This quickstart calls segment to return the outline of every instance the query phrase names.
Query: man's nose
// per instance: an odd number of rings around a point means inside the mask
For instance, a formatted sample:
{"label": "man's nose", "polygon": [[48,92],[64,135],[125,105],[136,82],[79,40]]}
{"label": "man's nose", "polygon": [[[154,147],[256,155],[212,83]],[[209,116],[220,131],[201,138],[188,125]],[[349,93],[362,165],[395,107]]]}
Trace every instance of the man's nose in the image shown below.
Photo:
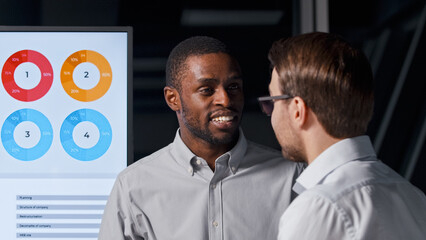
{"label": "man's nose", "polygon": [[214,97],[214,104],[217,105],[221,105],[226,107],[230,105],[231,100],[229,96],[229,94],[226,90],[226,89],[221,88],[217,90]]}

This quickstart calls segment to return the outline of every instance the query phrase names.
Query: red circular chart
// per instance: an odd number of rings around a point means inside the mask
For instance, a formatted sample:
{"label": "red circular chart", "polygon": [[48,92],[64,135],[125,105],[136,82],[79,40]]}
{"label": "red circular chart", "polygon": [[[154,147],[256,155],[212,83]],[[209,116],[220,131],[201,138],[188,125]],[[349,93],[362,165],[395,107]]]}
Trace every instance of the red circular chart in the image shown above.
{"label": "red circular chart", "polygon": [[[31,50],[21,50],[10,56],[5,63],[2,70],[2,82],[7,92],[14,98],[18,100],[28,102],[37,100],[44,96],[49,90],[53,81],[53,70],[51,64],[45,56],[38,52]],[[23,78],[28,78],[28,81],[36,82],[36,86],[29,88],[24,88],[18,85],[15,77],[17,74]],[[28,70],[18,69],[23,73],[16,73],[18,66],[24,63],[29,63],[34,64],[35,67]],[[35,79],[30,77],[35,75],[39,75]]]}

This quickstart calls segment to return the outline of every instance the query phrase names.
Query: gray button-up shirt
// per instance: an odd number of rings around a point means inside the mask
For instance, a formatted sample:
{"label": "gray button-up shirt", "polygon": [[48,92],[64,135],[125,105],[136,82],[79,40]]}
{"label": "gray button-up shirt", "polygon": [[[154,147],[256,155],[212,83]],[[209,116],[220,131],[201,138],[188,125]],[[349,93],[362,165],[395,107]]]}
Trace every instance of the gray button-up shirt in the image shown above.
{"label": "gray button-up shirt", "polygon": [[301,165],[282,159],[281,152],[247,141],[240,129],[240,137],[235,147],[221,156],[216,160],[214,173],[210,168],[205,160],[194,155],[181,139],[178,132],[173,143],[131,165],[119,174],[109,198],[103,217],[98,240],[143,239],[174,240],[172,239],[199,240],[207,239],[216,240],[222,239],[229,240],[264,240],[277,238],[279,218],[290,203],[292,196],[291,188],[301,169]]}
{"label": "gray button-up shirt", "polygon": [[305,170],[298,179],[294,189],[299,195],[282,216],[280,226],[279,240],[332,239],[346,240],[363,239],[399,239],[426,240],[426,198],[424,193],[390,168],[377,159],[373,146],[368,136],[359,136],[345,139],[334,144],[321,153]]}

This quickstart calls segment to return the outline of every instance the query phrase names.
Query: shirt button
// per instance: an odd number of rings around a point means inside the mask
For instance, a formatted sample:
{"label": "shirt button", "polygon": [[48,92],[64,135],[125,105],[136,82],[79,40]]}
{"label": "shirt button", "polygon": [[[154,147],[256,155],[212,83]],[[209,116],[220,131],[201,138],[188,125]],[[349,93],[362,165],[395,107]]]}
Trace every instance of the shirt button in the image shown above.
{"label": "shirt button", "polygon": [[213,189],[217,188],[216,187],[216,184],[212,184],[211,187]]}
{"label": "shirt button", "polygon": [[219,223],[217,221],[213,221],[213,223],[212,223],[214,227],[218,227]]}
{"label": "shirt button", "polygon": [[201,160],[197,159],[196,162],[197,165],[201,165]]}
{"label": "shirt button", "polygon": [[234,173],[236,169],[235,167],[231,167],[231,169]]}
{"label": "shirt button", "polygon": [[189,166],[188,171],[191,175],[193,173],[193,169],[190,167]]}

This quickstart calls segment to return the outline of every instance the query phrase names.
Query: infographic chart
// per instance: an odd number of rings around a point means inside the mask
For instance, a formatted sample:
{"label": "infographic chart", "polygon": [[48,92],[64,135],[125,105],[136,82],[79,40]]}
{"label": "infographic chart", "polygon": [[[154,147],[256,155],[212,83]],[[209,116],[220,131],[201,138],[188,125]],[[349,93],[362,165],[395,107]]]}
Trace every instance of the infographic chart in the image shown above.
{"label": "infographic chart", "polygon": [[2,75],[2,81],[5,89],[12,97],[18,100],[28,102],[37,100],[44,96],[49,90],[53,81],[53,70],[51,65],[47,58],[37,51],[29,50],[22,50],[15,53],[8,58],[3,66]]}
{"label": "infographic chart", "polygon": [[60,139],[63,147],[68,154],[74,158],[81,161],[91,161],[97,159],[107,151],[112,141],[112,132],[111,127],[107,119],[100,113],[91,109],[80,109],[70,114],[63,123],[60,132]]}
{"label": "infographic chart", "polygon": [[124,169],[131,160],[133,153],[128,151],[129,127],[129,87],[131,67],[129,61],[131,54],[131,28],[126,27],[104,28],[48,28],[26,27],[4,28],[0,27],[0,63],[1,75],[0,98],[0,192],[2,199],[0,206],[0,239],[96,239],[105,204],[117,174]]}
{"label": "infographic chart", "polygon": [[98,99],[104,95],[110,87],[112,79],[112,73],[111,68],[107,60],[100,54],[94,51],[86,50],[81,50],[74,53],[67,58],[61,69],[61,81],[64,88],[68,95],[77,100],[85,102],[93,101]]}
{"label": "infographic chart", "polygon": [[19,160],[25,161],[29,161],[37,159],[44,155],[50,148],[53,138],[53,129],[48,119],[43,114],[36,110],[32,109],[20,109],[11,114],[4,123],[1,132],[1,139],[4,147],[11,156]]}

